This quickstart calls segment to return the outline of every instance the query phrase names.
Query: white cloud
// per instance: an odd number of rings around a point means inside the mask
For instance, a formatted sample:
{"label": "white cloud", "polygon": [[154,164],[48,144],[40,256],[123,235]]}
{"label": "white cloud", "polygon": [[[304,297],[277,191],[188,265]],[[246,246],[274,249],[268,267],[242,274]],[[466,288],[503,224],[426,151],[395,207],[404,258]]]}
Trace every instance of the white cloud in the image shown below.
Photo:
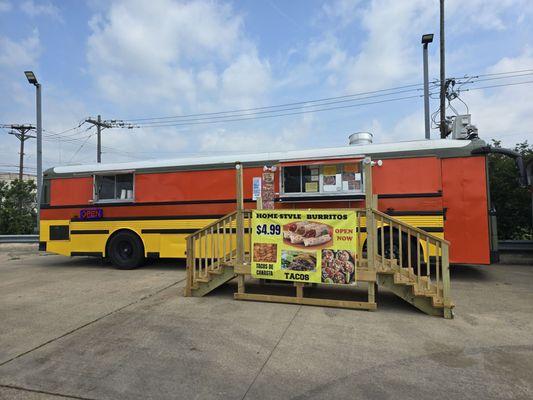
{"label": "white cloud", "polygon": [[64,22],[59,8],[53,4],[49,2],[42,2],[36,3],[32,0],[26,0],[21,3],[20,6],[21,11],[33,18],[40,16],[46,16],[59,21]]}
{"label": "white cloud", "polygon": [[[324,35],[310,40],[308,48],[308,62],[313,65],[313,69],[327,75],[325,81],[336,91],[345,93],[384,88],[419,80],[420,70],[420,35],[424,32],[438,31],[438,21],[439,11],[438,2],[423,0],[398,1],[394,0],[376,0],[369,2],[362,2],[358,0],[340,0],[325,3],[321,10],[322,16],[328,20]],[[459,0],[446,1],[446,19],[447,37],[457,36],[471,30],[500,31],[508,28],[510,23],[519,22],[520,15],[533,13],[533,3],[529,0],[473,0],[466,2]],[[345,41],[346,34],[352,30],[357,36],[351,36],[355,40]],[[447,50],[453,57],[458,48],[452,48]],[[467,42],[461,48],[468,47]]]}
{"label": "white cloud", "polygon": [[149,3],[140,0],[115,2],[104,12],[93,17],[90,24],[92,33],[88,41],[88,54],[89,70],[103,95],[109,100],[123,105],[169,104],[158,113],[192,111],[212,110],[218,107],[232,105],[247,106],[259,103],[269,89],[270,69],[268,61],[261,59],[254,44],[244,34],[242,17],[235,14],[230,6],[205,0],[200,0],[183,3],[172,0],[165,0]]}
{"label": "white cloud", "polygon": [[300,118],[289,123],[279,132],[268,129],[256,130],[237,130],[221,128],[213,131],[201,134],[199,138],[199,149],[207,152],[212,151],[235,152],[262,152],[286,150],[301,148],[309,137],[313,127],[314,117],[312,114],[304,114]]}
{"label": "white cloud", "polygon": [[328,1],[324,3],[322,7],[322,11],[324,15],[327,19],[334,20],[336,25],[342,28],[345,27],[352,22],[359,16],[360,12],[359,6],[361,5],[361,0],[337,0],[335,1]]}
{"label": "white cloud", "polygon": [[527,69],[531,69],[533,65],[533,51],[530,47],[526,47],[521,54],[516,57],[504,57],[501,59],[494,65],[487,68],[487,73],[498,73],[505,72],[522,70]]}
{"label": "white cloud", "polygon": [[34,65],[40,53],[40,44],[39,33],[37,29],[34,29],[31,35],[24,39],[17,41],[11,39],[5,36],[0,36],[0,65],[12,69],[18,69]]}
{"label": "white cloud", "polygon": [[10,2],[2,0],[0,0],[0,13],[5,12],[9,12],[12,8],[12,6]]}
{"label": "white cloud", "polygon": [[516,22],[510,19],[506,20],[504,17],[511,12],[517,13],[516,20],[517,21],[525,15],[533,11],[533,3],[529,0],[471,0],[467,1],[459,0],[450,0],[446,2],[446,13],[448,18],[453,18],[453,30],[449,30],[451,34],[459,34],[469,30],[493,30],[500,31],[510,28],[509,24]]}
{"label": "white cloud", "polygon": [[[377,0],[370,3],[363,3],[356,1],[343,1],[332,3],[323,9],[329,18],[337,18],[333,21],[334,29],[319,39],[311,42],[309,48],[309,58],[318,68],[322,67],[328,74],[327,82],[334,88],[343,92],[354,92],[391,86],[410,78],[418,71],[418,60],[415,56],[419,39],[419,33],[435,16],[437,10],[432,2],[421,0],[402,1],[384,0]],[[340,33],[335,30],[338,25],[343,26],[347,24],[348,14],[351,29],[358,24],[364,35],[355,39],[358,53],[344,48],[339,39]]]}
{"label": "white cloud", "polygon": [[254,105],[261,96],[268,91],[271,79],[270,74],[270,67],[268,62],[262,62],[255,52],[244,53],[238,56],[222,73],[222,90],[226,99],[225,103],[239,107],[248,107]]}

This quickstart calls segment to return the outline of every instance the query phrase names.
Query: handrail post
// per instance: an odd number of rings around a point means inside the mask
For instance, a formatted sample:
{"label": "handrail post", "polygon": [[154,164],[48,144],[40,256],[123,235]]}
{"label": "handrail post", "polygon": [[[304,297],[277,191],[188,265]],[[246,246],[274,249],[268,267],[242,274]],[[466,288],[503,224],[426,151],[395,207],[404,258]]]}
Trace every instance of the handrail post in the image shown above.
{"label": "handrail post", "polygon": [[[236,264],[237,268],[242,268],[244,261],[244,211],[243,188],[243,177],[242,164],[238,161],[235,166],[236,170],[236,197],[237,201],[236,230]],[[244,275],[239,273],[238,280],[238,293],[244,293]]]}
{"label": "handrail post", "polygon": [[195,267],[194,250],[194,246],[192,236],[188,236],[186,241],[186,245],[187,257],[186,266],[187,278],[185,292],[185,296],[189,297],[192,295],[193,275],[193,270]]}
{"label": "handrail post", "polygon": [[374,269],[376,268],[375,259],[375,246],[376,234],[373,211],[374,207],[374,202],[372,190],[372,160],[367,156],[364,163],[364,174],[365,196],[366,232],[367,230],[367,257],[368,267]]}
{"label": "handrail post", "polygon": [[442,248],[442,272],[443,294],[444,317],[449,319],[453,318],[453,314],[451,300],[451,288],[449,268],[449,247],[447,243],[443,243]]}

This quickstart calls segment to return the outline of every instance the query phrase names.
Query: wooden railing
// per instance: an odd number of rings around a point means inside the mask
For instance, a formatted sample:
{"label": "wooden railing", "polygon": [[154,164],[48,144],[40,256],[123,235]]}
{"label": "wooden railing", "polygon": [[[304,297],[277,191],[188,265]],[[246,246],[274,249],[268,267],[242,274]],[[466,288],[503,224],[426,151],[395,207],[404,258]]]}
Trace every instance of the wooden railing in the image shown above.
{"label": "wooden railing", "polygon": [[[358,223],[357,237],[360,251],[358,257],[370,268],[374,268],[379,272],[397,272],[416,281],[416,289],[420,292],[430,293],[434,295],[436,302],[442,303],[444,307],[451,307],[449,261],[449,242],[444,239],[407,224],[384,213],[374,209],[356,210]],[[363,252],[361,244],[365,241],[363,236],[366,236],[366,256]]]}
{"label": "wooden railing", "polygon": [[185,296],[191,296],[192,289],[196,287],[198,283],[207,282],[211,279],[210,275],[220,273],[225,265],[232,265],[237,262],[244,263],[249,257],[251,245],[251,211],[244,210],[241,212],[235,211],[206,226],[187,237],[186,255],[187,281],[185,292]]}
{"label": "wooden railing", "polygon": [[[450,289],[449,256],[449,241],[431,234],[374,209],[356,209],[356,254],[358,267],[365,268],[378,274],[392,274],[394,278],[414,286],[414,293],[432,297],[435,305],[439,305],[450,313],[452,307]],[[187,237],[187,283],[184,295],[190,296],[193,290],[203,283],[209,283],[215,275],[223,273],[226,265],[236,272],[242,266],[249,267],[251,251],[251,210],[237,210],[212,223]],[[241,291],[244,282],[238,282]]]}

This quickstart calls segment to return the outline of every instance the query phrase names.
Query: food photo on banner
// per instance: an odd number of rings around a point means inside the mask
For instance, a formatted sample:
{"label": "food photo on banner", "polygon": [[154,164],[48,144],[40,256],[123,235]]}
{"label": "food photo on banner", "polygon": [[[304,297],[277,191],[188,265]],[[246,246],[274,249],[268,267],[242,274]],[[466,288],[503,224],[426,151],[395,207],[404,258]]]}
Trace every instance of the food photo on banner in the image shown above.
{"label": "food photo on banner", "polygon": [[355,231],[357,222],[355,212],[349,211],[315,210],[311,211],[299,210],[254,210],[252,217],[252,276],[257,278],[301,282],[332,284],[356,284],[356,238]]}

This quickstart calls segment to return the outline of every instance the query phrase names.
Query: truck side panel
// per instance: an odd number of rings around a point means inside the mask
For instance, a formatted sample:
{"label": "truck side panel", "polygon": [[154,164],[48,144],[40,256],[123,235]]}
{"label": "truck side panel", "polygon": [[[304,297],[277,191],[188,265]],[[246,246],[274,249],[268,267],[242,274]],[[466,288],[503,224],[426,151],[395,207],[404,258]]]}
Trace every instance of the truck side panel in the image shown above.
{"label": "truck side panel", "polygon": [[444,223],[445,238],[451,241],[450,252],[450,262],[454,263],[479,264],[490,264],[489,237],[489,230],[485,156],[477,157],[442,159],[443,204],[446,209],[446,217]]}

